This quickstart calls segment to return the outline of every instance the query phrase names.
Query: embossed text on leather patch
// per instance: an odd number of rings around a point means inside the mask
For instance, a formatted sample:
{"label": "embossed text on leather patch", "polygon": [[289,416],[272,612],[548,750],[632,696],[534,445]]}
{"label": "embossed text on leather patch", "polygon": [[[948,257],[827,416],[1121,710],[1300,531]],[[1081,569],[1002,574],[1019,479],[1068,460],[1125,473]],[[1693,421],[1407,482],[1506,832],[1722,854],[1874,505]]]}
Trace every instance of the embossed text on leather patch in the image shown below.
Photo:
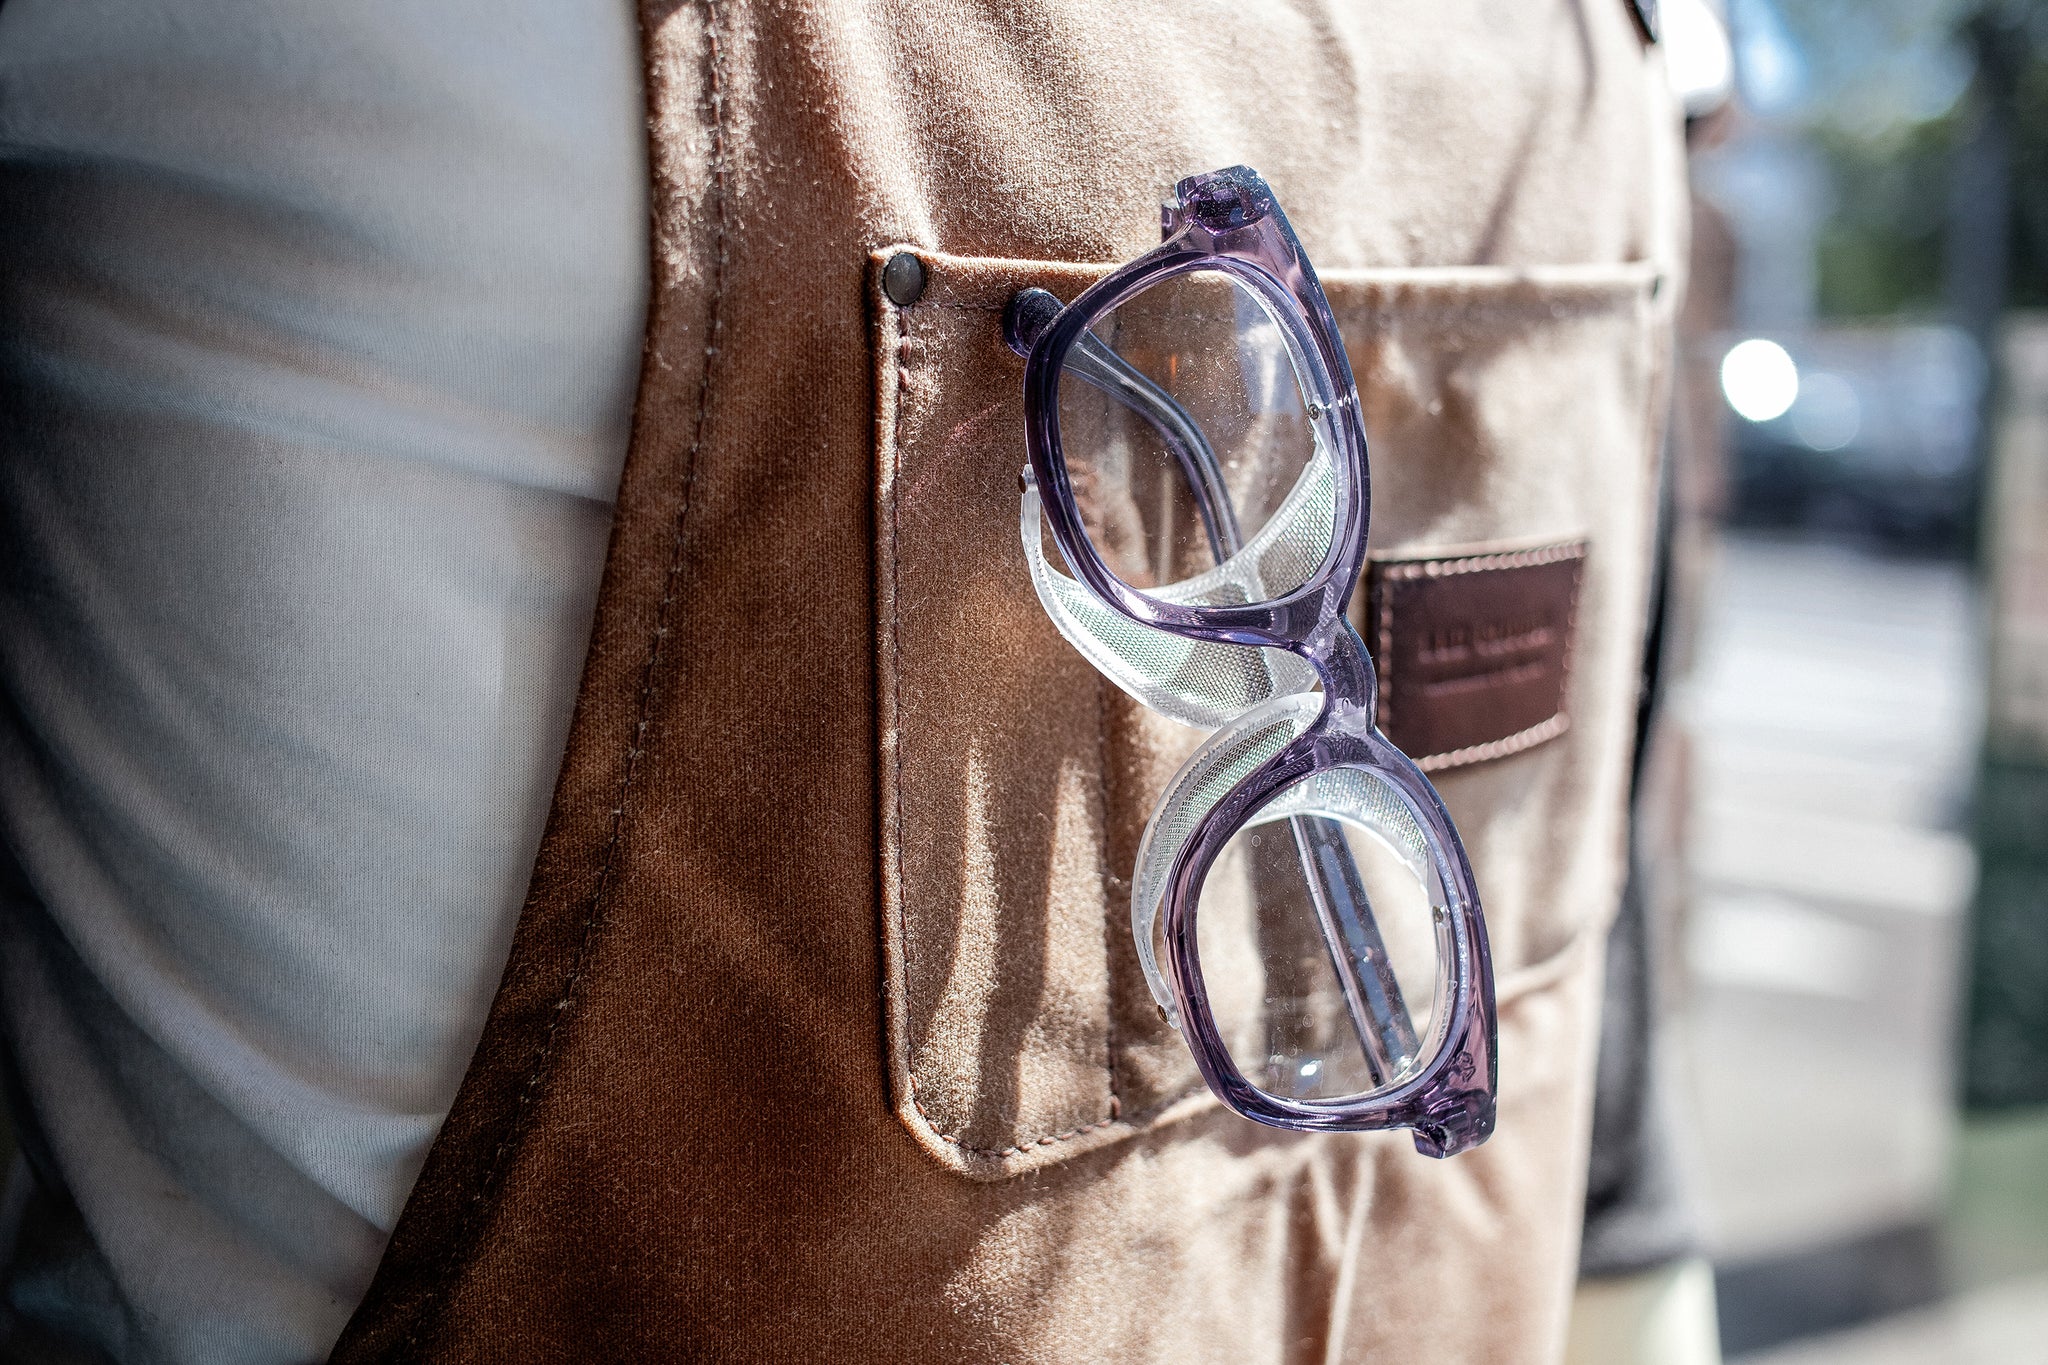
{"label": "embossed text on leather patch", "polygon": [[1365,633],[1379,673],[1378,727],[1427,771],[1453,767],[1517,753],[1562,733],[1569,723],[1565,700],[1586,542],[1576,541],[1532,549],[1451,557],[1372,561],[1368,567]]}

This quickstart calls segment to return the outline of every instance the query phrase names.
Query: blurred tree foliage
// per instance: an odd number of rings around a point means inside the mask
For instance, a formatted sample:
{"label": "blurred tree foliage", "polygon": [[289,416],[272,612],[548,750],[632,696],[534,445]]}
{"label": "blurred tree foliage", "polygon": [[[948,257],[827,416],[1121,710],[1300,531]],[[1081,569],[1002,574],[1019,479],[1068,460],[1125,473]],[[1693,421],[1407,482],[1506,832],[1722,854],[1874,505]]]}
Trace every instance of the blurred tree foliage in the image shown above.
{"label": "blurred tree foliage", "polygon": [[1836,205],[1819,241],[1819,306],[1823,315],[1839,318],[1937,312],[1943,301],[1943,241],[1948,202],[1947,167],[1959,120],[1952,113],[1909,127],[1902,136],[1872,139],[1854,131],[1822,124],[1815,135],[1829,168]]}
{"label": "blurred tree foliage", "polygon": [[[2009,303],[2019,306],[2048,306],[2048,0],[1780,0],[1782,14],[1811,64],[1811,91],[1799,115],[1827,162],[1835,205],[1819,244],[1820,308],[1825,315],[1841,318],[1940,313],[1944,306],[1944,237],[1950,223],[1956,156],[1979,118],[1983,99],[2000,98],[2011,135]],[[2013,78],[1994,96],[1974,69],[1988,30],[2014,67]]]}

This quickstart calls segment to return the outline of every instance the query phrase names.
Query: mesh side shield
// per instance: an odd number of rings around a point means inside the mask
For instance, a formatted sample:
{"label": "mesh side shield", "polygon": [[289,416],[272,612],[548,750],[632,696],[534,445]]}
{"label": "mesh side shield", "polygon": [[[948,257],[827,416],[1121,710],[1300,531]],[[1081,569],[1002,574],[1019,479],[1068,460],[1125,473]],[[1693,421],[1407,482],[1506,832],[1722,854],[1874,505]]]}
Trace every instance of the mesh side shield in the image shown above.
{"label": "mesh side shield", "polygon": [[1299,693],[1276,698],[1214,735],[1183,767],[1166,790],[1140,845],[1132,897],[1133,933],[1150,990],[1175,1027],[1179,1027],[1177,1008],[1159,966],[1156,932],[1172,863],[1202,818],[1235,786],[1309,727],[1321,710],[1321,694]]}
{"label": "mesh side shield", "polygon": [[[1044,552],[1039,491],[1027,486],[1020,507],[1020,532],[1033,583],[1046,612],[1060,631],[1106,678],[1147,706],[1182,723],[1213,730],[1271,697],[1305,691],[1314,686],[1314,672],[1305,661],[1282,652],[1220,643],[1192,641],[1134,622],[1103,603],[1083,583],[1053,567]],[[1229,605],[1264,599],[1266,582],[1302,583],[1321,565],[1334,533],[1337,484],[1335,467],[1318,437],[1317,452],[1290,493],[1259,533],[1224,563],[1200,575],[1148,593],[1160,600],[1190,605]]]}
{"label": "mesh side shield", "polygon": [[1256,581],[1262,584],[1298,585],[1311,579],[1330,550],[1335,529],[1337,489],[1336,471],[1319,433],[1316,439],[1316,453],[1293,490],[1260,533],[1231,562],[1246,555],[1256,556]]}
{"label": "mesh side shield", "polygon": [[1362,828],[1395,855],[1421,883],[1429,883],[1431,856],[1427,835],[1410,809],[1386,782],[1361,769],[1336,768],[1323,770],[1293,786],[1259,811],[1250,824],[1265,824],[1297,816],[1327,816]]}

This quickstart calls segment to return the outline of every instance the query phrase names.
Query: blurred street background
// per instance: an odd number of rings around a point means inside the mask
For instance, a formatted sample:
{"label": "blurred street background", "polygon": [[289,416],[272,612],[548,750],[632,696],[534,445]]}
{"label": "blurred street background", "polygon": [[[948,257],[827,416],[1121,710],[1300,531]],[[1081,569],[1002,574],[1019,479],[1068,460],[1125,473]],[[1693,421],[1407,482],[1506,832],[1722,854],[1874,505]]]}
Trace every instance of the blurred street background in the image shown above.
{"label": "blurred street background", "polygon": [[1673,62],[1725,63],[1736,99],[1693,127],[1697,237],[1674,439],[1677,610],[1664,729],[1655,750],[1664,810],[1651,812],[1676,1030],[1669,1047],[1687,1115],[1688,1165],[1715,1273],[1722,1347],[1729,1360],[1789,1365],[2048,1362],[2048,4],[2000,0],[1726,0],[1726,46],[1673,44]]}

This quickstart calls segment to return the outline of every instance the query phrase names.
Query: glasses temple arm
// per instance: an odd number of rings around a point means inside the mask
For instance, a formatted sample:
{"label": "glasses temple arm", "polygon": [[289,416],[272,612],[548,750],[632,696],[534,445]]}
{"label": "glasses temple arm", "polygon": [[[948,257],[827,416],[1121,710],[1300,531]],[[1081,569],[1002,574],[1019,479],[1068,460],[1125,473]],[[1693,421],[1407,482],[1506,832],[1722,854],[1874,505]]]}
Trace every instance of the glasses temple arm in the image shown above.
{"label": "glasses temple arm", "polygon": [[1155,429],[1174,456],[1194,498],[1214,562],[1221,564],[1240,548],[1242,538],[1219,460],[1195,420],[1177,400],[1097,338],[1085,332],[1067,352],[1063,367],[1141,417]]}
{"label": "glasses temple arm", "polygon": [[[1219,461],[1193,417],[1170,395],[1094,335],[1084,330],[1062,358],[1062,366],[1148,422],[1171,450],[1195,498],[1213,560],[1220,565],[1240,547],[1241,536]],[[1046,289],[1026,288],[1014,296],[1004,315],[1004,341],[1018,356],[1029,357],[1040,339],[1066,306]]]}
{"label": "glasses temple arm", "polygon": [[1289,822],[1323,937],[1375,1084],[1392,1084],[1418,1056],[1420,1042],[1340,822],[1323,817],[1293,816]]}

